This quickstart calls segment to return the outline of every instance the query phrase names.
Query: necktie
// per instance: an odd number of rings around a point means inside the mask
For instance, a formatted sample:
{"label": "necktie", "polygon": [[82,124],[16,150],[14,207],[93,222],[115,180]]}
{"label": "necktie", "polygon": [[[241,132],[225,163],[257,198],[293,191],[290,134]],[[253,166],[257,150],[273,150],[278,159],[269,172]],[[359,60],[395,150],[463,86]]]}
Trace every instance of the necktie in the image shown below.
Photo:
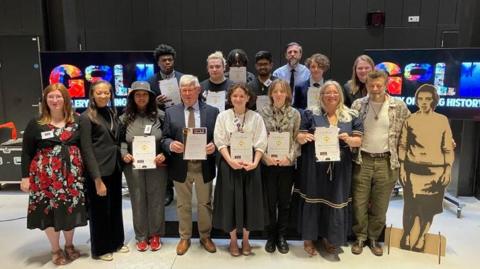
{"label": "necktie", "polygon": [[294,77],[295,69],[292,69],[291,72],[290,82],[290,86],[292,91],[293,92],[295,84],[295,79]]}
{"label": "necktie", "polygon": [[194,109],[193,107],[188,107],[189,114],[188,119],[188,126],[186,127],[191,128],[195,128],[195,124]]}
{"label": "necktie", "polygon": [[315,82],[314,84],[313,82],[313,86],[318,88],[319,86],[320,88],[320,84]]}

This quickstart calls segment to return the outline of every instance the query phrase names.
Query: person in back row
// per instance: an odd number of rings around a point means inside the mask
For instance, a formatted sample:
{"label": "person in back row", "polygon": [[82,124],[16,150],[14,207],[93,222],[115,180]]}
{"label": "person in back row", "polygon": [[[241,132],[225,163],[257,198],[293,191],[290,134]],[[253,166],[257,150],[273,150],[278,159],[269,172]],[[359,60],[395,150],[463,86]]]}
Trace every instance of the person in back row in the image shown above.
{"label": "person in back row", "polygon": [[209,76],[209,78],[201,82],[200,85],[202,92],[202,96],[204,100],[205,98],[207,103],[216,107],[221,111],[225,110],[228,107],[226,97],[225,99],[225,103],[219,104],[221,103],[216,102],[207,95],[212,92],[218,94],[222,94],[224,98],[229,88],[232,83],[233,82],[224,76],[225,64],[225,60],[221,51],[217,51],[207,56],[207,69]]}
{"label": "person in back row", "polygon": [[[300,63],[302,56],[302,48],[300,44],[296,42],[292,42],[287,44],[285,48],[285,58],[288,63],[278,68],[273,72],[273,76],[285,80],[289,83],[291,89],[295,89],[295,86],[299,86],[309,79],[310,75],[310,72],[307,67]],[[292,100],[296,99],[294,95]]]}

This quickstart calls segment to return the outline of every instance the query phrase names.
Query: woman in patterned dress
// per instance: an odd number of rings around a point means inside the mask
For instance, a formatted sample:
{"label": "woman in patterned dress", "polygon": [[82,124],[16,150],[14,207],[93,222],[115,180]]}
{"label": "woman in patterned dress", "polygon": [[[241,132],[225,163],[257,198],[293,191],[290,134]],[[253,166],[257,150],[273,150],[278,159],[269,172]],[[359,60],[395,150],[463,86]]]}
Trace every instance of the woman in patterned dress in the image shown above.
{"label": "woman in patterned dress", "polygon": [[[45,88],[42,100],[42,110],[40,118],[32,119],[28,124],[24,133],[22,151],[22,173],[21,190],[29,193],[29,202],[27,220],[27,228],[44,230],[51,244],[52,262],[56,265],[63,265],[79,257],[80,253],[73,246],[74,227],[85,226],[87,222],[84,189],[83,165],[78,145],[80,140],[78,117],[72,112],[71,101],[68,91],[63,84],[52,84]],[[65,254],[59,246],[60,232],[62,230],[65,240]]]}

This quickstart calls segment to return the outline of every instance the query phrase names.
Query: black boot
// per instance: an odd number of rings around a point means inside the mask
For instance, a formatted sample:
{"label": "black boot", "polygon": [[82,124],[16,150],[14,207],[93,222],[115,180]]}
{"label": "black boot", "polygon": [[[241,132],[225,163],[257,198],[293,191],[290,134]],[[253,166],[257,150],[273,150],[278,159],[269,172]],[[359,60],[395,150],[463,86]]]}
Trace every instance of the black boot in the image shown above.
{"label": "black boot", "polygon": [[265,246],[265,251],[269,253],[271,253],[275,252],[276,248],[276,243],[274,239],[273,238],[269,238],[266,243]]}
{"label": "black boot", "polygon": [[279,236],[276,243],[279,252],[283,254],[285,254],[289,252],[289,247],[287,242],[283,236]]}

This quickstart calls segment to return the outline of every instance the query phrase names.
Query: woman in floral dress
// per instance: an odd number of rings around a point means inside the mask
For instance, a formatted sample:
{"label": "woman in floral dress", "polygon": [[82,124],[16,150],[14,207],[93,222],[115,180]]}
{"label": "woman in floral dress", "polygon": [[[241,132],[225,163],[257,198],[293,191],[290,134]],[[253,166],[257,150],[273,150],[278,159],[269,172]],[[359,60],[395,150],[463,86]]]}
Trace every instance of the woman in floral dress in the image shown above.
{"label": "woman in floral dress", "polygon": [[[29,193],[29,202],[27,220],[27,228],[44,230],[51,244],[52,256],[52,262],[56,265],[63,265],[79,257],[80,253],[74,248],[73,243],[74,227],[85,226],[87,222],[85,203],[83,169],[83,165],[78,145],[80,140],[78,117],[72,112],[71,101],[68,91],[63,84],[52,84],[45,88],[42,101],[42,111],[40,117],[32,120],[28,123],[23,137],[22,158],[22,175],[21,190]],[[63,231],[65,242],[65,254],[59,244],[60,231]]]}

